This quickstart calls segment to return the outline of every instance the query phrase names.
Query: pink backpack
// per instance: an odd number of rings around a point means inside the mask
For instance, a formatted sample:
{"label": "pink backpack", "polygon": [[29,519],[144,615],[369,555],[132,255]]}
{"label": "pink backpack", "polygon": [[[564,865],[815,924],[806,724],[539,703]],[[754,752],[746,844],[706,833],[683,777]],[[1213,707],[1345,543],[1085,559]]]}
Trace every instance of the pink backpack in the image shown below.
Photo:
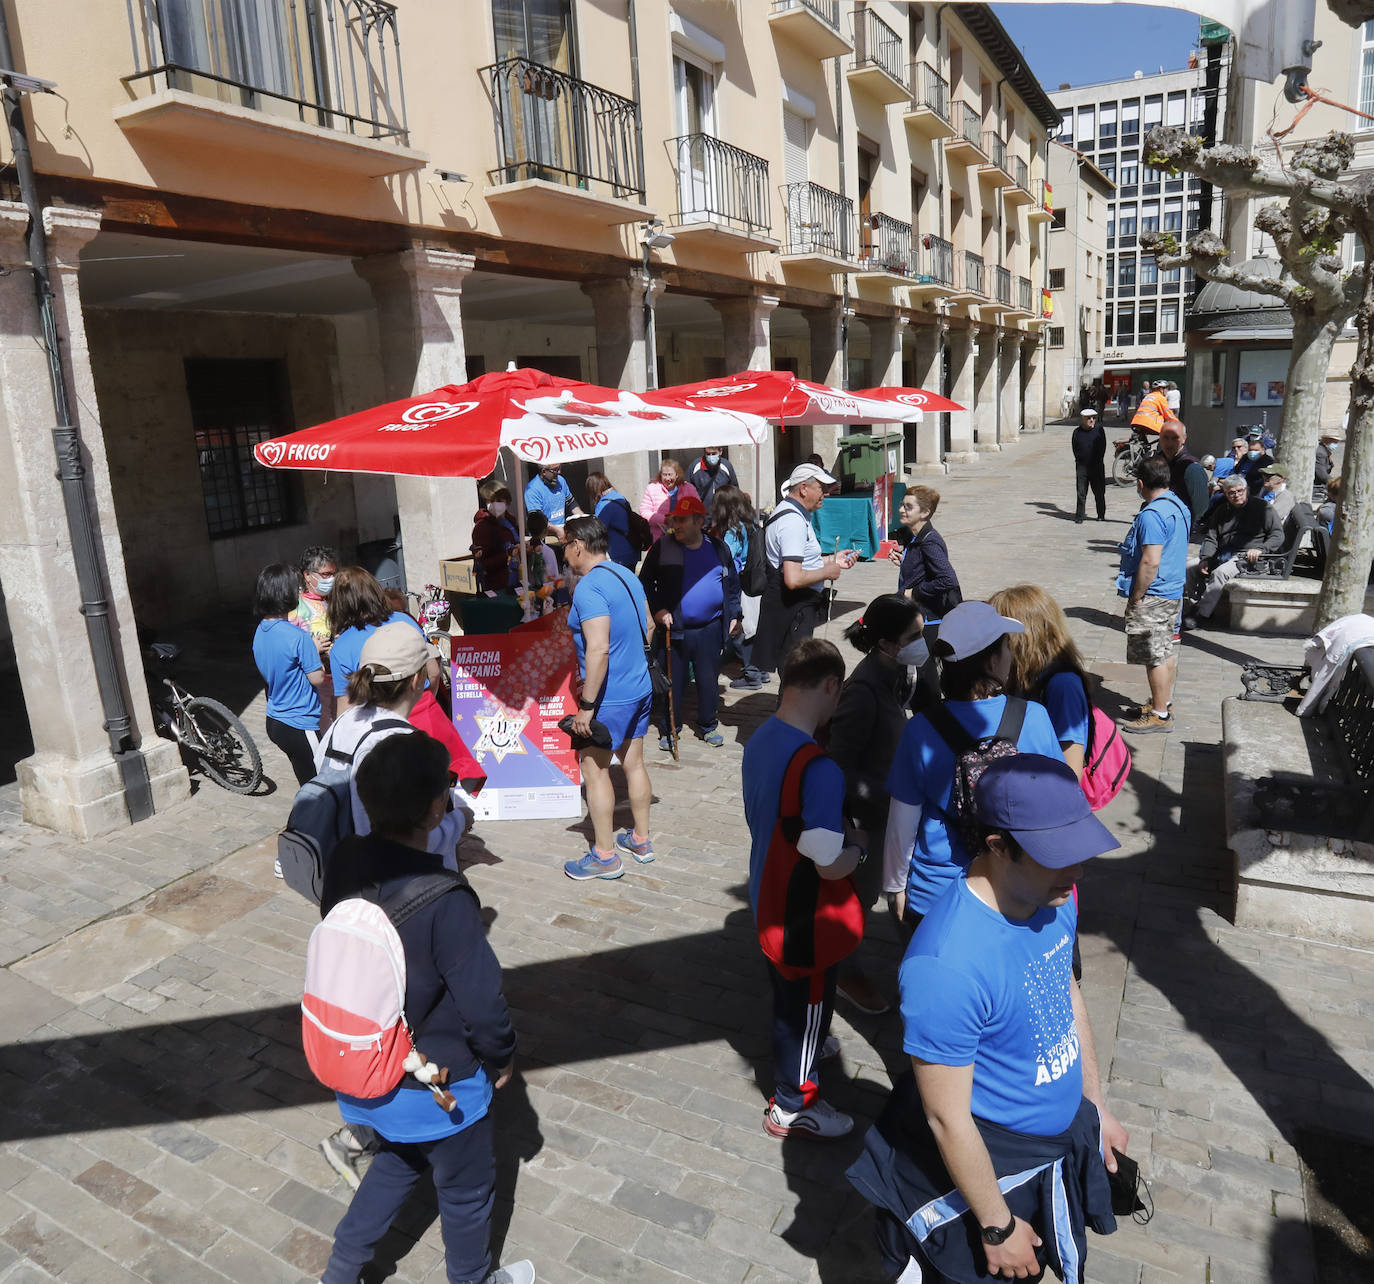
{"label": "pink backpack", "polygon": [[1097,811],[1104,807],[1118,795],[1130,771],[1133,760],[1115,721],[1094,705],[1089,698],[1090,719],[1081,785],[1092,810]]}
{"label": "pink backpack", "polygon": [[404,950],[396,928],[410,916],[465,880],[449,873],[412,879],[387,906],[357,896],[339,901],[312,932],[308,943],[302,1013],[302,1032],[305,1055],[312,1072],[325,1087],[361,1099],[379,1098],[393,1091],[408,1071],[429,1087],[445,1110],[452,1110],[455,1099],[443,1088],[448,1072],[428,1062],[416,1047],[405,1013],[406,969]]}

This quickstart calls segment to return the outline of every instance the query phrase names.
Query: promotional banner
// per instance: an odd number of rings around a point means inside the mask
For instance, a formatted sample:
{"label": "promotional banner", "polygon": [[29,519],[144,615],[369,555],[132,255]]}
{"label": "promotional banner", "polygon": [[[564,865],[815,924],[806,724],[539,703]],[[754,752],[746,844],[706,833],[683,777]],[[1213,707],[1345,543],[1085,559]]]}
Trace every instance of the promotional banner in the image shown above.
{"label": "promotional banner", "polygon": [[478,820],[574,817],[581,815],[580,771],[568,737],[557,728],[558,720],[575,711],[576,651],[564,610],[506,634],[457,636],[452,641],[453,716],[456,731],[489,778],[472,805]]}
{"label": "promotional banner", "polygon": [[[872,499],[875,520],[880,540],[884,539],[892,523],[892,511],[895,482],[895,469],[875,478]],[[895,457],[891,462],[895,464]]]}

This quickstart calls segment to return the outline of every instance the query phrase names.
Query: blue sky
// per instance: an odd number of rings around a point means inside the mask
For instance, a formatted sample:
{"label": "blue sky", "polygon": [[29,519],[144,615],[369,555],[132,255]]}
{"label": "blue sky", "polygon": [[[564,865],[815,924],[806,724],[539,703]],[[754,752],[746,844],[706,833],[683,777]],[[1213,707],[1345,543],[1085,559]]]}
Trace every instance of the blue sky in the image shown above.
{"label": "blue sky", "polygon": [[994,11],[1026,58],[1027,63],[1046,90],[1053,93],[1063,81],[1076,86],[1129,77],[1138,69],[1147,74],[1185,68],[1189,52],[1196,44],[1200,18],[1194,13],[1134,4],[1035,4],[994,4]]}

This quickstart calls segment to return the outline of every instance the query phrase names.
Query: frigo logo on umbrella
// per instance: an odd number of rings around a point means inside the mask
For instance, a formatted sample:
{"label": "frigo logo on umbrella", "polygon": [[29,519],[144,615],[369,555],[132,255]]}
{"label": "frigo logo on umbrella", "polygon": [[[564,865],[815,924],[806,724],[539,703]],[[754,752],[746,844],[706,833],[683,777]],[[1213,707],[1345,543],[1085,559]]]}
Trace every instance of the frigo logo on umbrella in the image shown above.
{"label": "frigo logo on umbrella", "polygon": [[400,422],[382,425],[378,430],[385,432],[407,432],[420,431],[437,423],[466,414],[480,405],[477,401],[446,403],[422,403],[410,406],[400,415]]}
{"label": "frigo logo on umbrella", "polygon": [[547,437],[512,438],[508,444],[522,457],[532,462],[538,463],[558,453],[611,445],[607,433],[597,431]]}
{"label": "frigo logo on umbrella", "polygon": [[927,403],[927,396],[923,393],[912,393],[898,394],[896,398],[898,401],[918,407],[923,406]]}
{"label": "frigo logo on umbrella", "polygon": [[688,395],[692,397],[725,397],[754,388],[756,384],[752,382],[746,382],[729,385],[718,386],[699,389]]}
{"label": "frigo logo on umbrella", "polygon": [[300,462],[326,462],[337,447],[337,443],[288,443],[280,441],[259,442],[254,448],[255,457],[263,464],[270,467],[278,467],[285,463]]}

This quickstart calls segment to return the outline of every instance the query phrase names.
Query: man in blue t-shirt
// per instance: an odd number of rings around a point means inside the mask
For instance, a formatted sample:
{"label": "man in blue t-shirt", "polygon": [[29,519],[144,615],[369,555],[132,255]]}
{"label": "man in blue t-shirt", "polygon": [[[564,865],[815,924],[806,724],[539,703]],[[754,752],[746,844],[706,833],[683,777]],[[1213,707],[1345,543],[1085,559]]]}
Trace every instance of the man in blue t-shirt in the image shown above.
{"label": "man in blue t-shirt", "polygon": [[[775,1090],[764,1116],[764,1131],[781,1139],[793,1134],[828,1141],[848,1134],[854,1121],[819,1098],[816,1070],[820,1060],[838,1050],[838,1042],[828,1037],[840,958],[825,958],[829,943],[819,932],[819,912],[806,909],[820,905],[819,883],[809,878],[806,862],[811,862],[820,881],[848,880],[847,895],[836,898],[863,917],[850,876],[864,858],[863,848],[844,843],[845,778],[838,764],[815,749],[815,732],[833,717],[844,678],[844,661],[832,643],[810,637],[795,644],[783,665],[778,709],[751,737],[745,749],[741,770],[745,815],[751,834],[749,900],[758,930],[782,936],[784,950],[809,959],[804,973],[789,965],[787,975],[768,959],[773,995],[772,1041]],[[806,765],[800,784],[800,821],[795,835],[785,834],[798,859],[791,877],[785,852],[769,852],[781,814],[785,778],[795,753],[809,750],[818,755]]]}
{"label": "man in blue t-shirt", "polygon": [[1187,505],[1171,489],[1171,464],[1161,455],[1151,455],[1137,466],[1137,490],[1144,503],[1121,546],[1121,566],[1116,582],[1119,595],[1127,598],[1125,621],[1127,663],[1145,665],[1151,700],[1140,707],[1137,718],[1120,723],[1123,731],[1139,733],[1172,731],[1172,692],[1176,670],[1176,634],[1187,571],[1187,547],[1192,515]]}
{"label": "man in blue t-shirt", "polygon": [[567,519],[581,513],[566,480],[561,477],[561,465],[549,464],[541,467],[536,475],[527,484],[524,494],[526,512],[541,512],[547,517],[549,534],[556,540],[562,540]]}
{"label": "man in blue t-shirt", "polygon": [[639,573],[655,624],[665,631],[672,653],[672,722],[665,708],[659,748],[676,752],[676,740],[681,731],[688,673],[695,674],[697,735],[710,747],[721,747],[725,741],[718,728],[718,674],[728,638],[740,631],[742,614],[738,576],[731,552],[721,539],[705,532],[706,510],[701,498],[693,491],[682,487],[667,520],[671,532],[652,546]]}
{"label": "man in blue t-shirt", "polygon": [[[870,1133],[850,1179],[880,1208],[880,1242],[895,1274],[914,1258],[921,1270],[940,1280],[1039,1277],[1047,1259],[1065,1279],[1079,1280],[1085,1216],[1111,1212],[1106,1173],[1118,1167],[1111,1148],[1126,1149],[1128,1134],[1104,1106],[1089,1018],[1071,969],[1077,922],[1075,887],[1086,861],[1120,846],[1093,815],[1071,768],[1060,758],[1024,753],[990,762],[975,785],[974,804],[982,839],[975,860],[924,917],[906,953],[899,974],[904,1049],[911,1059],[919,1102],[904,1111],[899,1127],[889,1127],[890,1110]],[[1042,1235],[1051,1242],[1037,1261]]]}

